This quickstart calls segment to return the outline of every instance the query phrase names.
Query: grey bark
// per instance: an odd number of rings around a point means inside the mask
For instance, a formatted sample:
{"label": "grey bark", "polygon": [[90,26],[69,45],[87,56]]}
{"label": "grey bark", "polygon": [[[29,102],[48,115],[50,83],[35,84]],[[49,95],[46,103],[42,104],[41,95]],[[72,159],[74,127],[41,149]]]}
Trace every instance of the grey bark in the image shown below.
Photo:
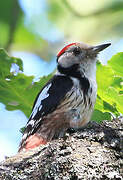
{"label": "grey bark", "polygon": [[19,153],[12,157],[8,158],[0,164],[0,180],[83,180],[119,180],[123,179],[123,117],[110,121],[105,121],[101,124],[91,122],[84,128],[78,131],[70,130],[66,133],[65,137],[60,139],[54,140],[46,145],[40,147],[30,151]]}

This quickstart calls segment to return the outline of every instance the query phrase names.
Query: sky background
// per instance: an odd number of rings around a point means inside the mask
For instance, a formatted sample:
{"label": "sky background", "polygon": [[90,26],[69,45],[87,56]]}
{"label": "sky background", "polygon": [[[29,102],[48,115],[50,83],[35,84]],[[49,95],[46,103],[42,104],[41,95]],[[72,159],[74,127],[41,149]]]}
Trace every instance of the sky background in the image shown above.
{"label": "sky background", "polygon": [[[15,154],[16,154],[21,138],[20,128],[24,126],[28,120],[24,113],[19,110],[11,111],[7,111],[4,104],[0,103],[0,123],[1,121],[0,130],[0,141],[1,145],[0,150],[0,161],[4,159],[5,156],[9,156]],[[40,25],[37,20],[35,23],[35,27],[34,32],[45,39],[52,43],[55,42],[64,40],[64,34],[60,32],[59,31],[48,19],[46,11],[47,11],[47,5],[45,0],[19,0],[19,2],[25,14],[25,26],[27,26],[31,23],[33,16],[42,13],[43,24],[40,28]],[[28,52],[22,51],[14,51],[10,53],[13,55],[11,56],[19,57],[23,60],[24,74],[29,75],[33,75],[35,76],[35,80],[44,75],[47,75],[53,71],[56,67],[56,56],[52,57],[51,61],[47,62],[48,61],[43,61],[39,56]],[[118,52],[119,52],[123,51],[123,39],[118,40],[114,39],[108,39],[105,41],[100,41],[98,44],[110,42],[113,44],[99,55],[100,62],[101,60],[105,65],[107,60],[109,60],[112,56]]]}

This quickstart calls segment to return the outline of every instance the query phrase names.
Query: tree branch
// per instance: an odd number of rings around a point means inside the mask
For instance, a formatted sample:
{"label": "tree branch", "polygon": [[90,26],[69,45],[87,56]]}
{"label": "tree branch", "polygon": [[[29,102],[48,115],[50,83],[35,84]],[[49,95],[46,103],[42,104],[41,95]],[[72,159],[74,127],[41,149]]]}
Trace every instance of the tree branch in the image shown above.
{"label": "tree branch", "polygon": [[93,179],[98,180],[103,179],[110,180],[114,180],[118,179],[119,180],[123,178],[123,171],[122,167],[123,163],[123,134],[122,136],[123,128],[123,118],[119,118],[121,119],[116,119],[112,121],[104,121],[101,125],[94,122],[90,122],[87,127],[78,131],[73,130],[69,130],[64,139],[60,139],[54,140],[48,144],[27,152],[22,152],[14,156],[9,158],[5,161],[0,164],[0,179],[3,180],[34,180],[32,179],[39,180],[53,180],[58,179],[73,180],[84,179],[88,180]]}

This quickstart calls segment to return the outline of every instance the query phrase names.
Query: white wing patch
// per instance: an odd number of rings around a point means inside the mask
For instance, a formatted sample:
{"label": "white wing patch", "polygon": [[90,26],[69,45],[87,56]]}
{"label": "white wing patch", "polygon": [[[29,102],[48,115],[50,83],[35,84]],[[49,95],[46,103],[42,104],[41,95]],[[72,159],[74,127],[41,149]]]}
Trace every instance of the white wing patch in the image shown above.
{"label": "white wing patch", "polygon": [[33,119],[36,114],[38,110],[40,111],[42,107],[41,101],[45,99],[49,96],[48,91],[50,88],[52,84],[51,83],[49,84],[43,89],[38,98],[33,110],[31,114],[31,115]]}

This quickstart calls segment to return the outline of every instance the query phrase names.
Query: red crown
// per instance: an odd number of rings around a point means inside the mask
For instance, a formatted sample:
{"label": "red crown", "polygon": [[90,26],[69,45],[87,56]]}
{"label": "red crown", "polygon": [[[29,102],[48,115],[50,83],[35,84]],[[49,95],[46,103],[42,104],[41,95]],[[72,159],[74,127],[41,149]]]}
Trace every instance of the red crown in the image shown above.
{"label": "red crown", "polygon": [[68,45],[63,48],[57,55],[57,57],[61,56],[70,46],[75,45],[76,45],[76,43],[72,43]]}

